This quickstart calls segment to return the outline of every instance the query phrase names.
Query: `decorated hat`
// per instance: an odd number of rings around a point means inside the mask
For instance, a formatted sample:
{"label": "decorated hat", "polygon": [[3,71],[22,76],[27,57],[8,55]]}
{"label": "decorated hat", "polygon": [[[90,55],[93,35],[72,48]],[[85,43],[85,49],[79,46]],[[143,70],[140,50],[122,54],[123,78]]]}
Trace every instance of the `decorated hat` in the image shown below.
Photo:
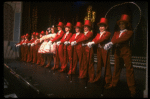
{"label": "decorated hat", "polygon": [[77,22],[76,24],[77,25],[73,27],[75,28],[77,27],[81,28],[83,27],[83,26],[81,22]]}
{"label": "decorated hat", "polygon": [[107,26],[108,26],[108,20],[105,18],[101,18],[99,23],[96,24],[98,25],[102,25],[103,24]]}
{"label": "decorated hat", "polygon": [[69,22],[67,22],[66,26],[63,27],[69,27],[71,30],[72,24]]}
{"label": "decorated hat", "polygon": [[57,26],[59,26],[63,28],[64,24],[61,22],[59,22]]}
{"label": "decorated hat", "polygon": [[90,26],[91,28],[91,22],[89,20],[85,20],[84,26]]}
{"label": "decorated hat", "polygon": [[122,14],[120,20],[117,21],[118,26],[120,22],[125,22],[129,24],[130,23],[129,20],[130,22],[130,17],[126,14]]}
{"label": "decorated hat", "polygon": [[41,31],[41,34],[44,35],[44,31]]}

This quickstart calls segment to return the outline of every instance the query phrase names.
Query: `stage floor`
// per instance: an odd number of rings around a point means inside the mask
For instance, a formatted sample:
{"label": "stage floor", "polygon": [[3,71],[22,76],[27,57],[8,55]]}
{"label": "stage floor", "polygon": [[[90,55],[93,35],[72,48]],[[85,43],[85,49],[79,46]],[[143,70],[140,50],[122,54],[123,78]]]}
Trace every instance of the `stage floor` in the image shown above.
{"label": "stage floor", "polygon": [[[71,77],[69,76],[68,78],[67,73],[68,72],[61,73],[56,70],[57,71],[51,71],[50,69],[53,65],[53,60],[51,63],[51,67],[49,68],[40,67],[40,66],[35,64],[29,63],[24,62],[16,60],[10,60],[6,59],[8,60],[4,60],[4,64],[5,64],[19,75],[37,89],[46,96],[51,97],[66,98],[70,97],[77,98],[102,98],[101,94],[102,88],[102,82],[104,74],[104,68],[102,68],[102,76],[100,80],[98,82],[94,83],[87,83],[87,88],[85,88],[86,86],[86,79],[80,79],[78,78],[78,74],[79,66],[77,66],[77,70],[75,75],[72,75],[72,82],[69,81],[71,81]],[[126,78],[126,69],[124,68],[123,67],[121,72],[120,79],[120,80],[116,88],[112,89],[104,89],[103,97],[107,97],[111,98],[122,97],[126,98],[130,97],[130,93],[128,89]],[[136,84],[136,88],[137,92],[136,97],[141,98],[143,98],[143,92],[145,88],[146,70],[142,69],[138,69],[134,68],[134,73]],[[114,66],[112,65],[111,65],[111,70],[113,75]],[[95,70],[96,72],[96,64],[97,66],[96,62],[94,65]],[[68,67],[69,69],[69,65],[68,63]],[[4,68],[6,69],[5,65]]]}

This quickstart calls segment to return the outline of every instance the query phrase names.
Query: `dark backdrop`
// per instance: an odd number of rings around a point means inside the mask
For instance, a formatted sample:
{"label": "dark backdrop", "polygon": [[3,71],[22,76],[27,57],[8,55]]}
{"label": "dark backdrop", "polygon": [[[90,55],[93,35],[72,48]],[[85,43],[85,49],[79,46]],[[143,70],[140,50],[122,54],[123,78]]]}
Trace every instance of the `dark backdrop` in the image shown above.
{"label": "dark backdrop", "polygon": [[[71,22],[73,25],[74,26],[78,20],[79,21],[83,23],[84,23],[84,17],[86,16],[87,12],[87,8],[90,4],[92,6],[92,10],[95,11],[96,11],[96,17],[93,32],[94,32],[94,36],[92,37],[95,37],[96,33],[99,32],[97,25],[97,24],[100,20],[101,17],[105,17],[105,15],[109,9],[113,6],[117,4],[123,3],[123,1],[108,2],[100,2],[102,1],[96,2],[81,1],[77,1],[75,2],[23,2],[22,24],[22,29],[21,35],[28,33],[30,34],[33,32],[32,29],[32,17],[33,9],[37,7],[37,17],[38,15],[37,24],[37,28],[36,32],[40,32],[43,30],[45,31],[48,27],[54,25],[52,24],[57,25],[59,21],[62,21],[65,25],[67,22]],[[132,48],[133,50],[132,55],[135,56],[146,56],[147,29],[148,23],[148,2],[138,1],[139,2],[135,2],[141,9],[142,14],[141,15],[141,20],[137,28],[134,32],[132,44]],[[109,30],[113,37],[113,34],[115,30],[116,25],[116,21],[119,20],[120,16],[120,15],[125,13],[130,15],[132,20],[132,24],[133,30],[137,24],[140,17],[139,11],[135,5],[131,4],[124,4],[126,5],[119,6],[115,8],[114,8],[108,13],[107,18],[109,22]],[[96,54],[96,47],[94,47],[94,51]]]}

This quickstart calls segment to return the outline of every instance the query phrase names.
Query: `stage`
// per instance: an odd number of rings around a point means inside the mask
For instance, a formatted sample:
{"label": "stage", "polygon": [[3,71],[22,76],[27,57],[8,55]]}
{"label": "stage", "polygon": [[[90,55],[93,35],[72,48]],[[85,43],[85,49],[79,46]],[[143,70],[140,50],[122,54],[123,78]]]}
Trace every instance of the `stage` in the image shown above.
{"label": "stage", "polygon": [[[104,74],[104,68],[102,68],[102,75],[101,79],[97,82],[95,83],[86,83],[87,79],[80,79],[78,78],[78,74],[79,66],[77,66],[77,70],[75,75],[72,75],[72,80],[71,82],[71,77],[67,75],[67,72],[61,73],[56,70],[57,71],[53,71],[49,69],[53,66],[53,60],[51,63],[51,67],[49,68],[40,67],[39,65],[34,64],[16,60],[11,59],[4,59],[4,78],[10,83],[8,84],[12,84],[14,90],[16,90],[16,93],[18,97],[32,97],[30,98],[40,97],[51,98],[49,97],[58,98],[104,98],[102,97],[108,98],[106,97],[113,98],[119,98],[121,97],[126,98],[130,97],[130,93],[128,89],[126,78],[126,70],[124,66],[121,72],[120,79],[120,80],[116,88],[104,90],[103,96],[101,96],[102,88],[102,82]],[[136,97],[141,98],[143,98],[143,92],[145,88],[146,71],[147,70],[143,69],[134,68],[134,73],[136,84],[136,90],[137,92]],[[113,75],[114,65],[111,65],[111,70]],[[96,72],[96,68],[97,64],[95,63],[94,62],[94,67]],[[22,87],[26,88],[26,90],[23,90]],[[68,64],[68,69],[69,67],[69,62]]]}

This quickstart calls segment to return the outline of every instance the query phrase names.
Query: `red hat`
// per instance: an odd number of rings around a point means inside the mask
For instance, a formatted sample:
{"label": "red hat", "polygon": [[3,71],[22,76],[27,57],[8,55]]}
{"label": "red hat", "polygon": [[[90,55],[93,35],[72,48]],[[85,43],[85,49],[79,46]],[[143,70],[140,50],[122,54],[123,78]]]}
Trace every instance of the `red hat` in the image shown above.
{"label": "red hat", "polygon": [[121,21],[125,22],[129,24],[130,17],[126,14],[122,14],[120,20],[117,21],[118,26]]}
{"label": "red hat", "polygon": [[67,22],[66,26],[63,27],[69,27],[71,30],[72,24],[69,22]]}
{"label": "red hat", "polygon": [[77,27],[81,28],[83,27],[83,26],[81,22],[77,22],[76,24],[77,25],[73,27],[75,28]]}
{"label": "red hat", "polygon": [[25,36],[28,37],[29,37],[29,36],[28,32]]}
{"label": "red hat", "polygon": [[44,31],[41,31],[41,34],[44,35]]}
{"label": "red hat", "polygon": [[35,32],[33,32],[32,35],[35,36]]}
{"label": "red hat", "polygon": [[24,39],[26,35],[23,35],[23,37]]}
{"label": "red hat", "polygon": [[39,36],[38,32],[37,31],[35,35],[38,36]]}
{"label": "red hat", "polygon": [[63,28],[64,24],[61,22],[59,22],[57,26],[59,26]]}
{"label": "red hat", "polygon": [[107,26],[108,26],[108,20],[105,18],[101,18],[99,23],[96,24],[99,25],[103,24]]}
{"label": "red hat", "polygon": [[84,26],[90,26],[91,28],[91,22],[89,20],[85,20]]}

